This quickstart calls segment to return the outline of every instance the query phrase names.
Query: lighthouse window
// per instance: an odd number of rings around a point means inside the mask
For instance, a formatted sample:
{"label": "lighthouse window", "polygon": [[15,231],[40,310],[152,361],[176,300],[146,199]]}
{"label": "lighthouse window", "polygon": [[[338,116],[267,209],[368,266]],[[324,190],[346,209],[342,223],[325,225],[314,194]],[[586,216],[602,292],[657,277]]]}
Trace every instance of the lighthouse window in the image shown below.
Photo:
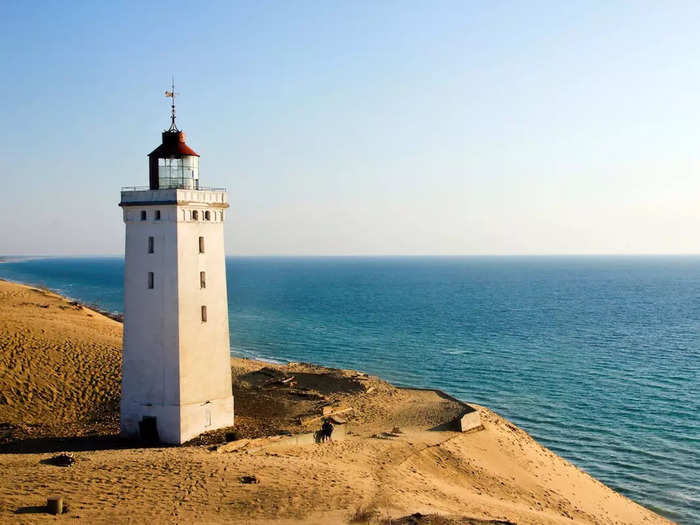
{"label": "lighthouse window", "polygon": [[206,288],[206,272],[202,271],[200,273],[200,288],[202,289]]}
{"label": "lighthouse window", "polygon": [[205,211],[204,215],[204,219],[207,221],[209,221],[211,217],[210,218],[210,213],[209,211]]}
{"label": "lighthouse window", "polygon": [[198,211],[196,210],[195,209],[192,213],[192,217],[194,221],[198,220]]}
{"label": "lighthouse window", "polygon": [[201,321],[203,322],[207,322],[207,307],[204,305],[202,305],[201,308]]}
{"label": "lighthouse window", "polygon": [[147,283],[148,290],[149,289],[153,289],[154,287],[154,273],[152,272],[148,272]]}
{"label": "lighthouse window", "polygon": [[161,218],[161,212],[160,210],[156,210],[155,213],[155,220],[160,220]]}
{"label": "lighthouse window", "polygon": [[140,219],[143,221],[145,221],[147,218],[147,212],[145,211],[141,211],[140,215]]}
{"label": "lighthouse window", "polygon": [[159,189],[175,188],[184,189],[198,189],[198,158],[193,156],[184,156],[181,158],[158,158],[158,167]]}
{"label": "lighthouse window", "polygon": [[150,236],[148,238],[148,253],[150,254],[154,253],[154,237]]}
{"label": "lighthouse window", "polygon": [[205,237],[201,236],[199,238],[199,253],[205,253],[205,249],[204,238]]}

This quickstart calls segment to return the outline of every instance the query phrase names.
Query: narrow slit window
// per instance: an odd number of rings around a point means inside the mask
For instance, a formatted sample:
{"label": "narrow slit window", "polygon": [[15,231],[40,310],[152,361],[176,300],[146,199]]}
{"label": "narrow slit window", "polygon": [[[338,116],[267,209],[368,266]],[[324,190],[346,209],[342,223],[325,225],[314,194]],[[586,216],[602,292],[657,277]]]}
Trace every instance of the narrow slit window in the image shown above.
{"label": "narrow slit window", "polygon": [[147,212],[145,211],[141,211],[140,213],[140,217],[141,221],[145,221],[147,218]]}
{"label": "narrow slit window", "polygon": [[199,253],[205,253],[205,247],[204,238],[205,237],[201,236],[199,238]]}
{"label": "narrow slit window", "polygon": [[200,288],[202,289],[206,288],[206,272],[202,271],[200,273]]}
{"label": "narrow slit window", "polygon": [[192,212],[192,216],[193,220],[197,221],[199,216],[197,210],[195,210]]}
{"label": "narrow slit window", "polygon": [[207,322],[207,306],[203,305],[201,307],[201,321],[203,322]]}
{"label": "narrow slit window", "polygon": [[211,211],[205,211],[204,214],[204,219],[207,221],[209,221],[211,217],[210,212]]}
{"label": "narrow slit window", "polygon": [[153,236],[149,236],[148,239],[148,252],[149,254],[153,254],[154,252],[154,238]]}
{"label": "narrow slit window", "polygon": [[156,210],[155,213],[155,220],[160,220],[161,218],[161,212],[160,210]]}
{"label": "narrow slit window", "polygon": [[152,272],[148,272],[147,283],[148,290],[149,289],[153,289],[154,287],[154,273]]}

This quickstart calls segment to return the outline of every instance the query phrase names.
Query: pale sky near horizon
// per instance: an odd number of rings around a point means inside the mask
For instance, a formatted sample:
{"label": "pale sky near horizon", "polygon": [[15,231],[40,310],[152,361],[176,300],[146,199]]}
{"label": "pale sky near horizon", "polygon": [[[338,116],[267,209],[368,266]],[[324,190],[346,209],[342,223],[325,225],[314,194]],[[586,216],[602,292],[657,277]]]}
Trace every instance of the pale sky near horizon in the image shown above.
{"label": "pale sky near horizon", "polygon": [[168,126],[168,100],[162,95],[174,73],[178,93],[178,123],[201,158],[201,184],[228,187],[230,204],[226,227],[226,251],[230,254],[517,254],[700,253],[700,2],[421,2],[399,1],[337,2],[0,2],[0,152],[3,162],[0,202],[0,254],[122,254],[124,228],[118,203],[120,186],[147,184],[147,154],[160,143],[160,131]]}

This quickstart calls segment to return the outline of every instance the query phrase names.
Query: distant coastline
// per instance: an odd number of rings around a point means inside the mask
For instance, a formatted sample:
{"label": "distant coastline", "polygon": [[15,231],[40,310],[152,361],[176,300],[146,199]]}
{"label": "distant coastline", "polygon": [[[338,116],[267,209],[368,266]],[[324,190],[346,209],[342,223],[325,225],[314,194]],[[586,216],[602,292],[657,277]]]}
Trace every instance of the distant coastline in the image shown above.
{"label": "distant coastline", "polygon": [[6,256],[0,255],[0,264],[5,263],[23,262],[31,260],[38,259],[51,258],[51,256]]}
{"label": "distant coastline", "polygon": [[[59,290],[53,289],[42,284],[21,281],[4,278],[0,278],[0,281],[22,285],[42,290],[45,290],[65,298],[70,301],[71,305],[78,307],[83,307],[87,308],[118,322],[123,323],[123,312],[110,311],[105,309],[98,304],[86,303],[65,295]],[[0,264],[3,263],[9,262],[0,257]]]}

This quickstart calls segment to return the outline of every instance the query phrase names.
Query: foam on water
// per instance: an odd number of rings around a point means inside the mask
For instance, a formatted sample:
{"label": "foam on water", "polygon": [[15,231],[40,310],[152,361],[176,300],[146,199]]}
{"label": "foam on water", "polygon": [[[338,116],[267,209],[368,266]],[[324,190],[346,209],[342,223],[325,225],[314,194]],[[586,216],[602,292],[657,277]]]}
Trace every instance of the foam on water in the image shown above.
{"label": "foam on water", "polygon": [[[700,523],[699,501],[700,465],[700,257],[481,257],[461,258],[228,258],[227,265],[232,354],[277,362],[306,361],[367,371],[402,385],[438,387],[466,400],[486,405],[517,423],[545,445],[625,495],[681,523]],[[87,259],[11,260],[0,265],[0,277],[42,285],[109,310],[122,310],[123,260],[115,258]]]}

